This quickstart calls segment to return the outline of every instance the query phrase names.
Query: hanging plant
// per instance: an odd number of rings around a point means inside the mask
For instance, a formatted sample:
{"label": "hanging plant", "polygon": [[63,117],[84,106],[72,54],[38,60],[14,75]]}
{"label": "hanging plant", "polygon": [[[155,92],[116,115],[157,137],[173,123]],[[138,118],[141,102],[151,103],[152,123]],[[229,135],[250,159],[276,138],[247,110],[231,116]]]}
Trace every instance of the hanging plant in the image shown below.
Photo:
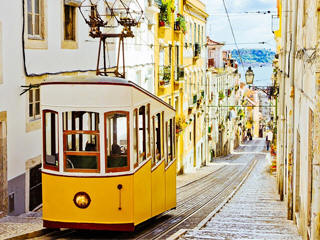
{"label": "hanging plant", "polygon": [[224,124],[220,123],[218,127],[219,129],[219,131],[223,131],[225,128]]}
{"label": "hanging plant", "polygon": [[219,99],[220,101],[224,99],[225,97],[224,93],[221,89],[221,91],[219,91]]}
{"label": "hanging plant", "polygon": [[232,92],[232,90],[230,89],[228,89],[227,94],[228,97],[230,97]]}

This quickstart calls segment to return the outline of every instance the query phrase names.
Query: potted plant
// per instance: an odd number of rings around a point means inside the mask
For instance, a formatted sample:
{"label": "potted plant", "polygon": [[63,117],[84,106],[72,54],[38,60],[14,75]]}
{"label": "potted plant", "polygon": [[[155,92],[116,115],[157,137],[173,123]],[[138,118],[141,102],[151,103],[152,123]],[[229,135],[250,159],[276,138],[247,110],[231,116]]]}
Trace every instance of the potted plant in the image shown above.
{"label": "potted plant", "polygon": [[159,22],[159,26],[171,25],[170,24],[171,16],[172,16],[172,12],[174,12],[174,5],[172,1],[173,0],[162,0],[161,6],[160,7]]}
{"label": "potted plant", "polygon": [[245,114],[243,110],[244,109],[239,109],[238,114],[238,115],[240,118],[241,120],[245,115]]}
{"label": "potted plant", "polygon": [[186,24],[184,16],[182,14],[178,13],[177,16],[175,23],[175,30],[182,30],[183,33],[187,32],[186,31]]}

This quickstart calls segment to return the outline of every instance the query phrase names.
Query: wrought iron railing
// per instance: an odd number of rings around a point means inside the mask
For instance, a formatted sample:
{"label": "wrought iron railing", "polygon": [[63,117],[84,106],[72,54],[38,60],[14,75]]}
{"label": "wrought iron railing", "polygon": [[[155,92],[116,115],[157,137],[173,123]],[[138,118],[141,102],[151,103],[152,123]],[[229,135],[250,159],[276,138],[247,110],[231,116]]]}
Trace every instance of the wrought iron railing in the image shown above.
{"label": "wrought iron railing", "polygon": [[171,74],[171,66],[169,65],[162,65],[164,66],[159,66],[159,81],[160,85],[166,85],[170,84]]}

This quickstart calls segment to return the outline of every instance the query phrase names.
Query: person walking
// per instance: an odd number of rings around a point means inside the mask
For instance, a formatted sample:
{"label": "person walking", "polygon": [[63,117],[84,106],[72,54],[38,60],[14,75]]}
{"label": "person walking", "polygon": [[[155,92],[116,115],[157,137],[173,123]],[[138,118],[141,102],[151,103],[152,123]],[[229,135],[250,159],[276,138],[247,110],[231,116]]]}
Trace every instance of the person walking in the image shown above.
{"label": "person walking", "polygon": [[267,151],[269,151],[270,145],[271,141],[272,143],[273,138],[273,134],[271,130],[269,130],[266,137]]}

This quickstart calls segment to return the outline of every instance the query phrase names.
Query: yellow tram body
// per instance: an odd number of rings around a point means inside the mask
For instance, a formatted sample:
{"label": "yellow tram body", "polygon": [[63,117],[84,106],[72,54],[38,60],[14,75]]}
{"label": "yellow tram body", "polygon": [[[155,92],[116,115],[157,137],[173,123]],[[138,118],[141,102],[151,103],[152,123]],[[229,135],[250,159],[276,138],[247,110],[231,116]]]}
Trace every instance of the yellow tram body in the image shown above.
{"label": "yellow tram body", "polygon": [[[42,178],[43,194],[43,216],[44,226],[50,228],[65,228],[133,231],[135,226],[159,214],[176,207],[176,175],[174,109],[161,100],[129,81],[121,79],[105,77],[77,77],[51,80],[41,85],[42,90],[43,134],[44,150]],[[108,145],[111,140],[115,146],[118,142],[122,150],[115,154],[110,153],[117,147]],[[122,129],[126,123],[119,118],[127,119],[127,131]],[[90,130],[85,129],[85,121],[89,122]],[[84,115],[90,116],[85,120]],[[95,162],[91,165],[86,162]],[[108,121],[113,123],[108,126]],[[127,99],[119,99],[121,96]],[[72,114],[66,114],[72,110]],[[68,120],[72,126],[68,126]],[[88,147],[94,145],[92,149]],[[129,98],[130,103],[126,102]]]}

